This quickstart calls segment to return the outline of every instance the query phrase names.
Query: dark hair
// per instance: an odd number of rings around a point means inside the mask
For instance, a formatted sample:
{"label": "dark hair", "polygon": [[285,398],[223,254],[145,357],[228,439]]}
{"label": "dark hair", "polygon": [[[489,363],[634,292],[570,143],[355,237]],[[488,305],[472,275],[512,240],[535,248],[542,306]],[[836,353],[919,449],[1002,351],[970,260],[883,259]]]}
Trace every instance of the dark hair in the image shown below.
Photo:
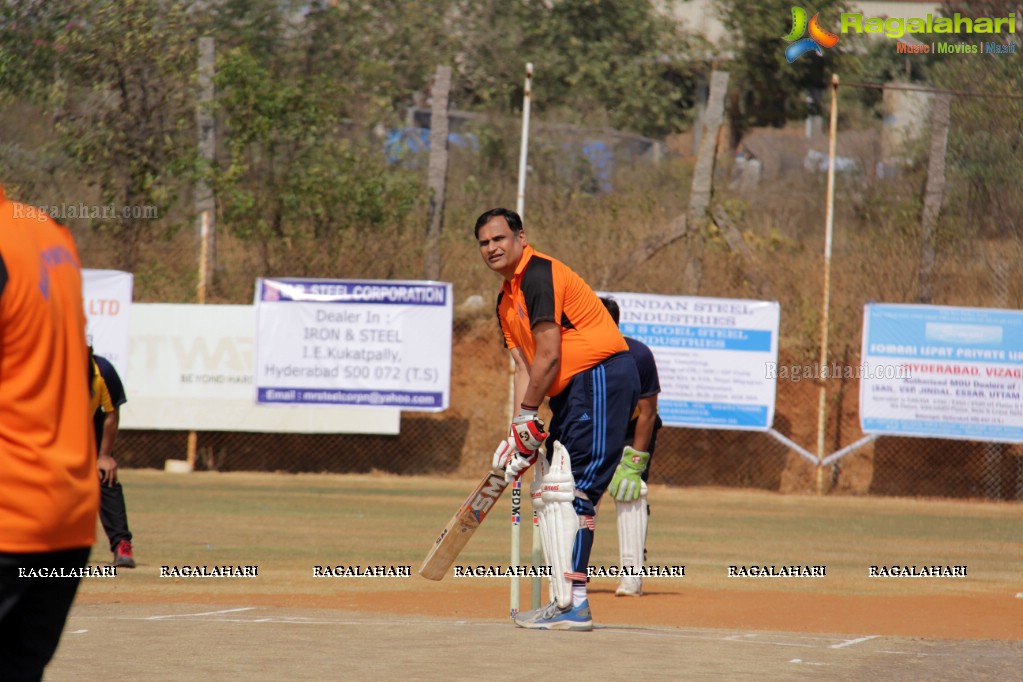
{"label": "dark hair", "polygon": [[619,324],[620,316],[620,307],[614,299],[607,297],[601,297],[600,299],[616,324],[617,325]]}
{"label": "dark hair", "polygon": [[503,208],[494,208],[483,213],[477,218],[474,229],[474,236],[478,239],[478,234],[481,227],[487,223],[493,218],[498,217],[503,217],[513,233],[521,232],[523,228],[521,217],[515,212],[509,209]]}

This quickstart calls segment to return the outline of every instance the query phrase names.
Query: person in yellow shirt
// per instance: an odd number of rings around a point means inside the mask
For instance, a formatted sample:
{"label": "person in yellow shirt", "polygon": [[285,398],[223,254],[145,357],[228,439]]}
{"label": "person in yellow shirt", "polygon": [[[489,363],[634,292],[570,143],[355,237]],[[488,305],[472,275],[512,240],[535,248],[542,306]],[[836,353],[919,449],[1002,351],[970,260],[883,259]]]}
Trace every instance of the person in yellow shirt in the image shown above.
{"label": "person in yellow shirt", "polygon": [[[71,233],[37,208],[9,201],[0,187],[0,675],[6,680],[39,680],[56,649],[94,540],[99,493],[96,483],[96,454],[89,407],[88,364],[80,262]],[[51,577],[54,572],[68,577]]]}
{"label": "person in yellow shirt", "polygon": [[113,556],[112,565],[116,567],[135,568],[132,544],[132,535],[128,527],[126,507],[122,486],[118,478],[117,463],[113,456],[113,448],[118,433],[120,408],[127,400],[121,380],[115,368],[105,357],[94,354],[90,345],[90,391],[96,444],[98,456],[97,462],[101,486],[100,519],[108,539]]}

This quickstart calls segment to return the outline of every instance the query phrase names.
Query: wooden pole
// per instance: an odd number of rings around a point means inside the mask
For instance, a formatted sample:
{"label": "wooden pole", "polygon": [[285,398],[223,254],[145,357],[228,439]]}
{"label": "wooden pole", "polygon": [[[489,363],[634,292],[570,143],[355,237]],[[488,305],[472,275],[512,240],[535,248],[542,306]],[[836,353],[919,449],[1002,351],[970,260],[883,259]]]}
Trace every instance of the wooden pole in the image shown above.
{"label": "wooden pole", "polygon": [[[209,246],[209,211],[202,211],[200,218],[200,244],[198,262],[198,270],[196,290],[196,296],[198,304],[205,304],[207,293],[207,263]],[[194,470],[197,457],[197,432],[191,430],[188,435],[186,447],[186,461],[190,470]]]}
{"label": "wooden pole", "polygon": [[823,491],[823,462],[825,455],[826,411],[826,382],[828,378],[828,351],[830,292],[830,270],[832,250],[834,207],[834,188],[835,162],[837,147],[838,78],[837,74],[832,76],[831,89],[832,93],[829,132],[829,151],[827,181],[824,266],[820,336],[820,377],[819,382],[817,450],[818,462],[816,469],[816,491],[819,496]]}
{"label": "wooden pole", "polygon": [[[206,301],[209,279],[212,273],[211,259],[215,260],[214,231],[211,227],[214,213],[214,199],[211,187],[204,179],[204,175],[212,165],[215,157],[215,123],[213,114],[215,63],[215,38],[203,36],[198,39],[198,63],[197,68],[198,96],[196,115],[198,135],[197,144],[198,156],[202,165],[195,189],[195,208],[199,218],[197,233],[199,245],[196,291],[197,302],[203,305]],[[197,457],[197,432],[189,431],[186,444],[186,468],[190,471],[194,470]]]}

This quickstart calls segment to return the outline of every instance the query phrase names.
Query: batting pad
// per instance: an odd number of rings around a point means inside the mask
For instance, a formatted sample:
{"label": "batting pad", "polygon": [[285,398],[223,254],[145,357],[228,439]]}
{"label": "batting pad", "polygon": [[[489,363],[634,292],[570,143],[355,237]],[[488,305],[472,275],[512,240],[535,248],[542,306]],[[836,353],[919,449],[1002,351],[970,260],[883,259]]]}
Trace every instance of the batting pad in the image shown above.
{"label": "batting pad", "polygon": [[620,552],[620,562],[621,566],[642,568],[645,542],[648,524],[647,501],[647,484],[642,482],[639,499],[627,502],[616,501],[617,522]]}
{"label": "batting pad", "polygon": [[[539,521],[542,516],[544,507],[544,502],[542,496],[543,483],[550,470],[550,466],[547,461],[545,456],[539,456],[537,464],[537,475],[534,480],[530,485],[530,500]],[[543,540],[541,534],[541,548],[543,553],[545,565],[551,565],[548,556],[547,544]],[[553,594],[551,598],[553,601]]]}
{"label": "batting pad", "polygon": [[540,504],[537,508],[538,518],[541,534],[541,542],[546,560],[551,567],[550,585],[554,598],[562,610],[572,605],[572,582],[566,575],[572,571],[572,551],[576,533],[579,528],[579,519],[573,507],[575,488],[568,451],[559,442],[555,440],[550,468],[544,474],[540,482]]}

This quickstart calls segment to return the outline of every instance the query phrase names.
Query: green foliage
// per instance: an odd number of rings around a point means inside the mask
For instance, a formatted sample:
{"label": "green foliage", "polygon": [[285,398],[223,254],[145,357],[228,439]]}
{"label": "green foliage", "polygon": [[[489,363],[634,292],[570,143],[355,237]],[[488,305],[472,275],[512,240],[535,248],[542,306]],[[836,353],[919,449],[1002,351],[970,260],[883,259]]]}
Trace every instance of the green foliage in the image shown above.
{"label": "green foliage", "polygon": [[557,111],[560,118],[593,125],[607,125],[648,135],[659,135],[680,130],[685,125],[700,64],[691,60],[691,46],[672,21],[656,12],[648,0],[565,0],[555,3],[531,0],[509,4],[495,1],[463,3],[460,10],[464,18],[463,51],[467,58],[460,62],[457,83],[469,105],[512,111],[521,105],[525,63],[534,63],[534,100],[539,111]]}
{"label": "green foliage", "polygon": [[356,149],[338,133],[339,116],[330,91],[316,86],[317,74],[280,77],[263,66],[246,48],[238,47],[220,56],[216,81],[221,112],[227,132],[228,160],[212,179],[221,202],[225,226],[240,237],[255,238],[266,244],[277,239],[289,241],[306,235],[317,239],[332,236],[349,227],[370,228],[400,221],[412,210],[416,195],[415,179],[398,171],[385,171],[381,162]]}
{"label": "green foliage", "polygon": [[[784,38],[790,31],[792,23],[792,0],[768,0],[752,3],[741,0],[716,0],[724,24],[735,38],[733,49],[735,56],[732,66],[732,87],[736,93],[730,112],[733,127],[742,130],[749,126],[783,126],[787,120],[805,116],[807,112],[807,93],[818,93],[827,87],[832,73],[848,74],[855,69],[856,63],[850,47],[856,42],[844,34],[835,46],[824,51],[824,58],[808,53],[790,64],[785,58],[785,49],[788,45]],[[819,12],[822,26],[837,32],[840,14],[849,10],[846,0],[818,0],[813,6],[813,12]]]}
{"label": "green foliage", "polygon": [[[1023,8],[1017,0],[971,0],[967,1],[959,0],[946,0],[939,9],[942,16],[950,17],[957,13],[964,17],[975,18],[983,17],[998,18],[1004,18],[1015,11],[1017,27],[1021,27],[1021,12]],[[1020,37],[1016,36],[1017,42]]]}
{"label": "green foliage", "polygon": [[0,4],[0,93],[9,96],[39,100],[45,97],[56,71],[59,54],[58,40],[68,29],[72,21],[73,13],[70,7],[51,7],[49,3],[38,0],[12,0]]}
{"label": "green foliage", "polygon": [[954,131],[949,138],[949,174],[960,181],[952,184],[958,189],[957,195],[946,200],[945,206],[949,213],[970,228],[970,233],[1004,237],[1019,234],[1019,217],[1023,208],[1018,189],[1023,182],[1023,101],[1018,98],[1023,89],[1023,74],[1018,65],[1018,55],[995,55],[978,57],[943,60],[932,69],[934,85],[949,89],[982,93],[988,97],[954,97],[951,110]]}
{"label": "green foliage", "polygon": [[[96,188],[100,203],[114,208],[117,218],[93,223],[92,227],[114,233],[122,250],[117,260],[119,265],[131,269],[137,260],[139,244],[154,233],[161,221],[151,219],[152,214],[166,216],[176,201],[179,181],[192,168],[191,146],[183,142],[195,128],[188,74],[194,72],[194,49],[191,43],[191,16],[184,6],[152,0],[134,0],[118,3],[96,0],[49,3],[24,0],[4,3],[0,15],[5,30],[0,32],[0,93],[53,115],[42,120],[53,146],[47,153],[64,175],[84,179],[76,183],[61,182],[61,195],[50,200],[73,204],[87,198],[66,187],[88,183]],[[32,151],[33,158],[45,144]]]}
{"label": "green foliage", "polygon": [[155,221],[136,218],[130,207],[151,206],[162,216],[175,204],[180,179],[188,176],[194,160],[190,140],[194,139],[194,110],[189,75],[194,71],[195,51],[189,34],[190,19],[185,7],[152,0],[136,0],[120,3],[85,0],[72,4],[80,20],[58,41],[60,77],[67,82],[56,132],[77,171],[95,179],[103,202],[128,209],[112,226],[124,248],[122,263],[127,269],[134,267],[140,245],[155,228]]}
{"label": "green foliage", "polygon": [[1018,64],[1018,53],[1023,46],[1019,32],[1022,27],[1018,3],[1011,0],[983,0],[967,2],[944,2],[939,12],[945,17],[957,14],[974,19],[981,17],[1004,18],[1011,12],[1017,13],[1017,34],[991,36],[972,34],[959,35],[939,34],[920,37],[923,41],[976,43],[994,41],[1016,43],[1017,54],[996,55],[931,54],[926,78],[931,86],[953,92],[951,107],[951,126],[948,143],[949,194],[943,204],[944,223],[942,234],[954,239],[985,237],[1019,237],[1018,219],[1023,209],[1018,190],[1023,179],[1023,102],[1019,98],[1023,88],[1023,73]]}
{"label": "green foliage", "polygon": [[410,102],[413,92],[427,88],[438,65],[455,63],[458,53],[458,18],[452,14],[452,0],[425,0],[417,3],[404,0],[377,0],[368,3],[349,0],[338,0],[331,9],[309,16],[310,29],[305,50],[308,70],[329,73],[335,81],[349,82],[354,96],[344,104],[347,116],[369,121],[394,120]]}

